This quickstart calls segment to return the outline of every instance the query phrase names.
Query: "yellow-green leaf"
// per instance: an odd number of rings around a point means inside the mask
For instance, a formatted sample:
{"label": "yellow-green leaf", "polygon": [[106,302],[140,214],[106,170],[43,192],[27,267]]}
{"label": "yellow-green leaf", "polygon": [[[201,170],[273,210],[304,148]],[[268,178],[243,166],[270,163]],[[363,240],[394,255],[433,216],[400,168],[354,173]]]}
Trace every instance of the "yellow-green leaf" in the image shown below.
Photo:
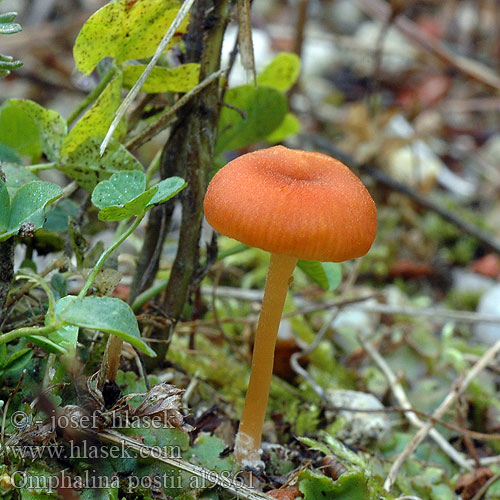
{"label": "yellow-green leaf", "polygon": [[[90,73],[101,59],[108,57],[114,57],[118,63],[137,58],[147,58],[153,55],[161,39],[174,19],[180,7],[180,2],[164,0],[120,0],[108,4],[97,11],[85,23],[76,40],[73,53],[76,64],[79,70],[86,74]],[[175,45],[186,30],[188,22],[187,17],[178,30],[170,45]]]}
{"label": "yellow-green leaf", "polygon": [[260,86],[267,86],[272,87],[282,92],[288,91],[295,82],[296,82],[300,72],[300,59],[296,54],[284,52],[278,54],[266,67],[261,74],[258,75],[257,80],[257,84]]}
{"label": "yellow-green leaf", "polygon": [[43,152],[50,161],[55,161],[59,154],[60,147],[67,132],[66,123],[60,114],[55,111],[49,110],[30,100],[11,99],[4,102],[0,108],[0,143],[9,148],[21,156],[30,156],[36,161]]}
{"label": "yellow-green leaf", "polygon": [[[197,85],[199,81],[199,63],[190,63],[173,68],[155,67],[141,89],[145,93],[171,92],[187,92]],[[143,72],[147,65],[129,65],[124,68],[123,81],[123,86],[131,88]]]}
{"label": "yellow-green leaf", "polygon": [[57,168],[69,177],[75,180],[80,187],[91,193],[98,183],[108,178],[115,173],[125,170],[142,170],[142,166],[138,160],[120,143],[116,139],[112,139],[103,155],[99,155],[99,148],[102,141],[102,137],[96,137],[88,138],[67,156],[66,156],[57,164]]}
{"label": "yellow-green leaf", "polygon": [[280,125],[272,132],[266,138],[269,143],[275,144],[281,142],[290,136],[296,134],[300,132],[300,123],[298,119],[295,115],[291,113],[287,113],[284,118]]}
{"label": "yellow-green leaf", "polygon": [[[68,155],[72,152],[81,144],[91,137],[103,137],[105,136],[117,110],[121,102],[121,97],[122,75],[120,74],[112,79],[105,89],[91,108],[86,112],[69,133],[63,143],[61,150],[61,155],[64,156]],[[114,137],[120,137],[124,131],[124,126],[117,128]]]}

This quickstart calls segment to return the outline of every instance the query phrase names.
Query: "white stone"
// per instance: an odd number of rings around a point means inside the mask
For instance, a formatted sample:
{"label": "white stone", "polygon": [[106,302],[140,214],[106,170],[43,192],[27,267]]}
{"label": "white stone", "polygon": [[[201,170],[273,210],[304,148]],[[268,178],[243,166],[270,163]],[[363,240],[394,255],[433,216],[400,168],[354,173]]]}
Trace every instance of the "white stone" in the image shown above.
{"label": "white stone", "polygon": [[[497,284],[483,294],[478,304],[477,313],[487,315],[496,315],[500,316],[500,284]],[[496,324],[490,323],[478,323],[473,327],[473,332],[477,340],[486,344],[493,344],[499,340],[500,340],[500,323]]]}
{"label": "white stone", "polygon": [[[348,444],[355,446],[366,446],[386,437],[392,426],[391,422],[387,414],[383,412],[357,412],[341,410],[336,414],[345,420],[345,426],[337,433],[336,437]],[[329,389],[326,394],[329,403],[334,406],[357,409],[374,410],[379,410],[384,408],[381,402],[372,394],[349,390],[335,390]]]}

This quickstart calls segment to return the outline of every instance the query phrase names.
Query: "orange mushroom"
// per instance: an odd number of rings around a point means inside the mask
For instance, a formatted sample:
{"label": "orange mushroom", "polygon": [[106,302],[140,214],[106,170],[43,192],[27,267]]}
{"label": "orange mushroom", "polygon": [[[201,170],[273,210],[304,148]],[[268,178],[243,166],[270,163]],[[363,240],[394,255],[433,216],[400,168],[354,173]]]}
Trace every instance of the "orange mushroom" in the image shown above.
{"label": "orange mushroom", "polygon": [[290,279],[298,259],[338,262],[363,256],[368,252],[375,238],[377,222],[376,207],[369,193],[359,179],[341,162],[324,154],[287,149],[281,145],[243,155],[230,162],[215,175],[209,185],[204,202],[206,220],[217,231],[246,244],[272,252],[262,307],[256,332],[250,380],[235,446],[235,456],[241,464],[256,464],[260,459],[259,449],[272,375],[274,350],[279,325]]}

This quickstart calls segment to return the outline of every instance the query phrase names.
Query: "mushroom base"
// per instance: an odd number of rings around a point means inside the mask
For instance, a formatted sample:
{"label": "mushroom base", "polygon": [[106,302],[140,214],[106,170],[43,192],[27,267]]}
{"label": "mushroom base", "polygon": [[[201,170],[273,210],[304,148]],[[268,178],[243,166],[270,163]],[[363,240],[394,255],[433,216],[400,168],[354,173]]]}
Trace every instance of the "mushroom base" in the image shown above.
{"label": "mushroom base", "polygon": [[240,432],[236,435],[235,444],[236,458],[243,468],[259,469],[263,468],[264,464],[260,458],[261,451],[252,437],[247,434]]}

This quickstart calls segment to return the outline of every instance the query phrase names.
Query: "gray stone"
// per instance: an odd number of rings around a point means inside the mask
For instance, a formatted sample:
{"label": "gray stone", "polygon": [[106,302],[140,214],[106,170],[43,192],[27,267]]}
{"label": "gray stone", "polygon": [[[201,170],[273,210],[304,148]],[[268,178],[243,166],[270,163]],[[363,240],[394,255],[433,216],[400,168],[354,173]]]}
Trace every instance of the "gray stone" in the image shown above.
{"label": "gray stone", "polygon": [[[345,424],[335,437],[350,445],[357,446],[367,446],[376,442],[386,437],[390,430],[392,425],[390,420],[387,414],[382,412],[357,412],[341,410],[335,415],[345,420]],[[373,394],[349,390],[335,390],[329,389],[326,394],[328,401],[331,405],[339,407],[364,409],[369,410],[377,410],[385,408],[381,403]]]}

